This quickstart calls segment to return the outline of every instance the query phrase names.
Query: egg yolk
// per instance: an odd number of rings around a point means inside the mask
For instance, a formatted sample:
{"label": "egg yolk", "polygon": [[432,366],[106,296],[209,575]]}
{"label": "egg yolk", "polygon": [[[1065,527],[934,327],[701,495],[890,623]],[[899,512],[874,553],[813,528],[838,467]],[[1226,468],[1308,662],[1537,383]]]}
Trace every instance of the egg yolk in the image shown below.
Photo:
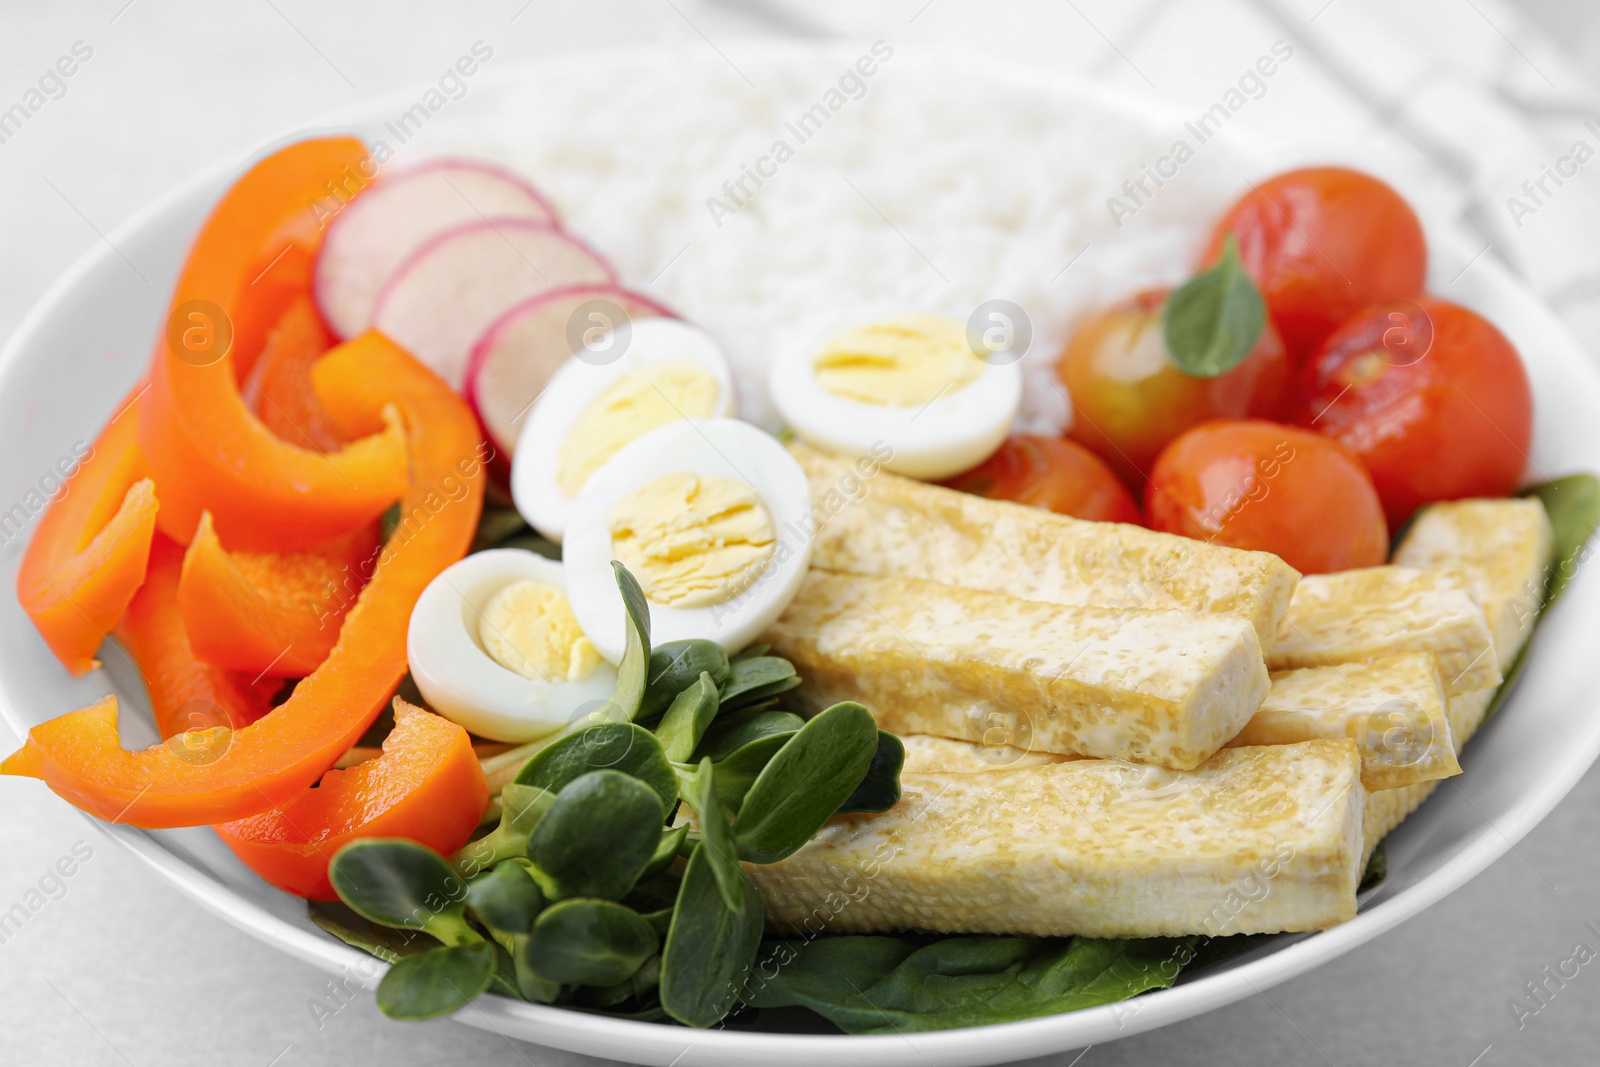
{"label": "egg yolk", "polygon": [[763,571],[776,550],[772,518],[755,489],[744,482],[725,477],[679,472],[645,483],[617,503],[608,523],[616,556],[636,578],[648,599],[661,605],[682,608],[704,607],[727,601],[749,587]]}
{"label": "egg yolk", "polygon": [[577,496],[591,475],[626,444],[650,431],[682,418],[704,418],[713,415],[720,394],[717,380],[704,369],[691,363],[670,362],[633,370],[616,381],[587,407],[558,451],[557,484],[568,497]]}
{"label": "egg yolk", "polygon": [[530,578],[513,582],[495,593],[484,606],[479,617],[478,633],[481,645],[494,661],[525,678],[547,682],[578,681],[592,673],[600,663],[600,655],[580,629],[567,595],[560,589]]}
{"label": "egg yolk", "polygon": [[933,315],[905,315],[882,320],[849,331],[830,339],[812,361],[817,382],[829,392],[844,399],[881,406],[920,406],[972,384],[981,376],[986,365],[968,344],[965,325],[956,319]]}

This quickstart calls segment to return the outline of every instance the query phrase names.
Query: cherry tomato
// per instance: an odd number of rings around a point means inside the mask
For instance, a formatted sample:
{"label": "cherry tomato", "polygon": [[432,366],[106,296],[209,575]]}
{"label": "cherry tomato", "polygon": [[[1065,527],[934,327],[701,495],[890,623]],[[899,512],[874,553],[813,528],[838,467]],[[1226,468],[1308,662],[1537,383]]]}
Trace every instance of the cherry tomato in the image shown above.
{"label": "cherry tomato", "polygon": [[1422,298],[1417,301],[1378,305],[1354,316],[1329,337],[1309,362],[1296,421],[1335,439],[1362,459],[1372,476],[1391,524],[1396,527],[1424,502],[1468,497],[1508,495],[1515,489],[1526,465],[1532,430],[1532,394],[1519,353],[1498,329],[1473,311],[1437,298]]}
{"label": "cherry tomato", "polygon": [[1170,290],[1153,290],[1136,295],[1091,317],[1076,328],[1057,364],[1058,375],[1067,388],[1075,413],[1069,436],[1096,452],[1131,484],[1140,485],[1162,447],[1184,430],[1208,419],[1249,417],[1276,418],[1286,414],[1292,381],[1285,349],[1269,322],[1254,350],[1235,369],[1211,379],[1189,376],[1170,363],[1161,318]]}
{"label": "cherry tomato", "polygon": [[1088,520],[1137,523],[1141,520],[1133,497],[1111,469],[1098,457],[1079,444],[1061,438],[1029,435],[1013,435],[984,463],[943,483],[948,487],[989,498],[1013,501]]}
{"label": "cherry tomato", "polygon": [[1203,262],[1210,262],[1220,255],[1226,235],[1236,236],[1245,268],[1257,283],[1292,357],[1299,358],[1309,354],[1329,333],[1361,308],[1382,302],[1416,297],[1424,288],[1427,259],[1425,239],[1417,215],[1394,189],[1370,175],[1340,167],[1316,167],[1287,172],[1262,183],[1239,200],[1219,221]]}
{"label": "cherry tomato", "polygon": [[1334,441],[1310,431],[1261,420],[1215,421],[1191,429],[1170,444],[1153,467],[1146,511],[1153,528],[1233,547],[1273,552],[1303,573],[1319,573],[1380,564],[1387,559],[1388,539],[1383,512],[1371,479],[1359,461]]}

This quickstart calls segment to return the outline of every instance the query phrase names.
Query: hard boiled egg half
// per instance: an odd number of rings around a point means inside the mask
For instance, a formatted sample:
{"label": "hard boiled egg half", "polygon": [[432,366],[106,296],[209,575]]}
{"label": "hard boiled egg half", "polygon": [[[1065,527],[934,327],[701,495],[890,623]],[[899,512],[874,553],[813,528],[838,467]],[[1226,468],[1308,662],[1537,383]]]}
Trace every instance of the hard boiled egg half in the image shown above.
{"label": "hard boiled egg half", "polygon": [[833,333],[780,354],[771,364],[768,383],[774,405],[796,434],[819,449],[851,457],[880,459],[885,447],[893,454],[881,464],[891,471],[916,478],[941,479],[975,467],[995,451],[1009,431],[1021,401],[1022,377],[1016,362],[997,359],[970,343],[965,322],[931,313],[891,316]]}
{"label": "hard boiled egg half", "polygon": [[587,638],[574,615],[563,564],[523,549],[494,549],[469,555],[440,573],[419,597],[410,618],[407,649],[411,673],[428,705],[480,737],[519,744],[547,735],[613,695],[616,673]]}
{"label": "hard boiled egg half", "polygon": [[681,420],[648,433],[624,447],[590,478],[575,504],[563,549],[569,590],[576,619],[604,658],[619,663],[625,646],[624,609],[610,561],[619,560],[637,580],[649,604],[652,645],[693,637],[715,641],[732,654],[744,648],[777,619],[799,590],[811,556],[811,497],[805,473],[781,443],[760,429],[735,419]]}
{"label": "hard boiled egg half", "polygon": [[662,317],[633,320],[628,326],[623,355],[603,365],[575,356],[562,365],[534,404],[515,448],[511,484],[517,509],[543,536],[561,543],[569,524],[574,502],[592,475],[629,442],[653,429],[687,418],[724,417],[733,412],[733,387],[726,357],[711,336],[682,320]]}

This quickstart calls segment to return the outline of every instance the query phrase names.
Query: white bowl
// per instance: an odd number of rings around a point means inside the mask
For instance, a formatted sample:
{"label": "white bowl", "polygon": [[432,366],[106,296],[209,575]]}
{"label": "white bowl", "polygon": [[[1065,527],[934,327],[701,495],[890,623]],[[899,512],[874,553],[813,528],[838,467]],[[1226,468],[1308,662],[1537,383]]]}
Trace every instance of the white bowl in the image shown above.
{"label": "white bowl", "polygon": [[[1600,580],[1584,568],[1536,635],[1527,671],[1514,697],[1466,750],[1466,775],[1447,784],[1389,839],[1389,880],[1364,902],[1358,918],[1318,935],[1278,937],[1228,964],[1130,1002],[995,1027],[904,1036],[851,1037],[825,1033],[791,1013],[768,1013],[753,1030],[700,1030],[619,1020],[485,996],[456,1015],[460,1022],[545,1045],[644,1064],[805,1066],[824,1061],[914,1067],[988,1064],[1060,1052],[1152,1029],[1233,1002],[1318,966],[1381,934],[1455,890],[1511,848],[1568,792],[1600,753],[1600,667],[1589,646],[1600,627]],[[98,428],[142,371],[181,260],[200,220],[244,160],[231,160],[139,213],[68,270],[29,314],[0,353],[0,484],[19,494]],[[1537,409],[1531,477],[1600,470],[1600,439],[1592,425],[1600,403],[1600,375],[1553,314],[1491,257],[1434,233],[1434,289],[1489,316],[1516,343],[1530,368]],[[271,888],[242,866],[207,828],[151,832],[109,825],[107,831],[199,903],[239,927],[320,968],[350,977],[372,974],[367,957],[313,926],[301,901]],[[133,747],[156,741],[137,674],[119,651],[105,651],[106,668],[74,681],[57,665],[8,590],[0,600],[0,713],[19,735],[38,722],[90,702],[113,688],[124,700],[125,743]],[[1171,115],[1127,104],[1105,90],[1043,73],[1008,72],[1126,114],[1129,122],[1173,122]],[[352,112],[345,127],[368,133],[414,94],[399,94]],[[897,70],[923,65],[930,76],[948,75],[951,56],[899,58]],[[767,46],[763,61],[770,65],[812,55],[800,46]],[[478,81],[473,92],[489,102],[516,79]],[[24,533],[4,543],[8,566],[14,568],[35,518]]]}

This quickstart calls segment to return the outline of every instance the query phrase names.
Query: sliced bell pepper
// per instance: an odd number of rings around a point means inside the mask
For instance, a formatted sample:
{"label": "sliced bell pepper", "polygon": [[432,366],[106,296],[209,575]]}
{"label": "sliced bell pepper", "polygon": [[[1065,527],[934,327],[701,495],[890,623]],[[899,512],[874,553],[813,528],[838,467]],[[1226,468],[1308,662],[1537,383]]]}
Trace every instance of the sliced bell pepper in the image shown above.
{"label": "sliced bell pepper", "polygon": [[185,556],[178,599],[193,651],[203,660],[231,670],[282,677],[305,677],[324,661],[335,645],[343,620],[375,566],[381,543],[381,524],[375,523],[313,549],[280,553],[229,552],[223,547],[206,512]]}
{"label": "sliced bell pepper", "polygon": [[33,727],[24,746],[0,764],[0,772],[38,777],[75,806],[103,819],[151,828],[211,824],[238,819],[284,804],[321,777],[360,737],[395,690],[406,669],[406,633],[411,610],[428,582],[469,548],[483,503],[485,451],[473,412],[440,379],[379,333],[370,331],[330,352],[314,369],[314,385],[325,406],[347,432],[364,432],[397,414],[408,438],[411,474],[398,526],[385,544],[372,577],[347,616],[333,651],[282,705],[240,731],[212,730],[181,754],[164,745],[130,753],[119,745],[115,697]]}
{"label": "sliced bell pepper", "polygon": [[282,440],[249,411],[240,392],[264,346],[267,334],[291,303],[311,292],[311,275],[322,234],[312,209],[327,196],[328,183],[341,183],[368,158],[366,148],[353,137],[305,140],[276,152],[255,165],[221,198],[199,233],[177,283],[167,321],[152,355],[149,391],[142,397],[141,442],[148,470],[161,490],[160,529],[175,540],[188,544],[204,510],[212,513],[219,536],[233,548],[273,551],[307,547],[350,532],[379,517],[404,491],[407,476],[405,435],[398,425],[375,422],[367,436],[326,454]]}
{"label": "sliced bell pepper", "polygon": [[115,630],[116,637],[135,663],[146,684],[157,729],[163,738],[218,726],[240,729],[266,714],[282,681],[237,674],[199,660],[190,645],[178,601],[181,572],[185,555],[183,547],[158,533],[150,547],[148,575]]}
{"label": "sliced bell pepper", "polygon": [[488,783],[463,727],[396,697],[394,701],[395,726],[384,741],[381,755],[348,769],[327,771],[316,788],[305,790],[282,807],[214,828],[239,859],[275,887],[304,898],[323,900],[337,899],[327,875],[330,858],[347,842],[362,837],[401,837],[411,839],[447,856],[464,846],[488,804]]}
{"label": "sliced bell pepper", "polygon": [[23,556],[17,578],[17,598],[52,651],[73,676],[83,675],[100,663],[93,656],[144,580],[158,506],[152,481],[145,478],[139,448],[139,414],[134,401],[142,386],[128,396],[65,485],[63,493],[48,506]]}
{"label": "sliced bell pepper", "polygon": [[266,427],[284,441],[324,453],[336,451],[346,441],[311,389],[310,367],[336,343],[311,298],[303,295],[291,302],[273,328],[243,390],[247,404]]}

